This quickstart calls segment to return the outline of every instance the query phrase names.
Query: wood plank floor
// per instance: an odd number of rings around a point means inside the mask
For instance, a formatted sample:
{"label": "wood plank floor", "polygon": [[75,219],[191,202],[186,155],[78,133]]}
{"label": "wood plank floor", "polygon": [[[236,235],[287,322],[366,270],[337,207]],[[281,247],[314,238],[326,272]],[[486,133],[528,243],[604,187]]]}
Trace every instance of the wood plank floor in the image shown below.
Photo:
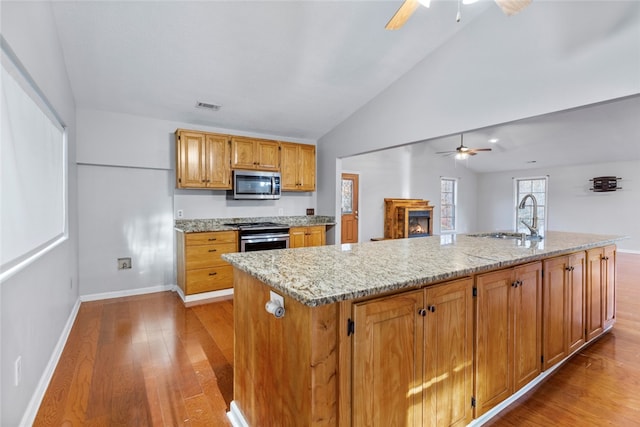
{"label": "wood plank floor", "polygon": [[[230,426],[225,414],[233,396],[233,302],[226,301],[186,308],[174,292],[83,303],[81,307],[62,356],[37,415],[34,426]],[[640,255],[618,254],[618,320],[613,330],[575,356],[554,374],[488,423],[493,426],[640,426]]]}

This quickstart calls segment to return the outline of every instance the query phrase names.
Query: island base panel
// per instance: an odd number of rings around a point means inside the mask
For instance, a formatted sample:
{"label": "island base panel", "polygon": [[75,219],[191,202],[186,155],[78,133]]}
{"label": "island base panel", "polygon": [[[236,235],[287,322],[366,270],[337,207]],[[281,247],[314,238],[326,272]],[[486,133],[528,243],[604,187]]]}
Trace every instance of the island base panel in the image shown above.
{"label": "island base panel", "polygon": [[234,273],[234,322],[235,344],[234,381],[234,402],[250,426],[269,425],[337,426],[337,303],[318,307],[308,307],[288,297],[284,298],[285,316],[277,319],[265,310],[271,288],[243,271],[236,269]]}

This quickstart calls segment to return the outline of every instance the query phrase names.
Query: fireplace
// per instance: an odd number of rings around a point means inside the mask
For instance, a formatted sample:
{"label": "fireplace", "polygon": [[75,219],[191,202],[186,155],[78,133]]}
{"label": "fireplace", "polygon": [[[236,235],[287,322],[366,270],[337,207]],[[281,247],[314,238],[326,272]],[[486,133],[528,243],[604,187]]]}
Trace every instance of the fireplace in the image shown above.
{"label": "fireplace", "polygon": [[408,218],[407,237],[411,238],[418,237],[424,237],[430,235],[431,225],[431,210],[418,210],[408,209]]}
{"label": "fireplace", "polygon": [[385,198],[385,221],[384,238],[389,239],[420,237],[428,236],[432,235],[432,230],[433,206],[429,205],[429,201],[420,199],[395,199]]}

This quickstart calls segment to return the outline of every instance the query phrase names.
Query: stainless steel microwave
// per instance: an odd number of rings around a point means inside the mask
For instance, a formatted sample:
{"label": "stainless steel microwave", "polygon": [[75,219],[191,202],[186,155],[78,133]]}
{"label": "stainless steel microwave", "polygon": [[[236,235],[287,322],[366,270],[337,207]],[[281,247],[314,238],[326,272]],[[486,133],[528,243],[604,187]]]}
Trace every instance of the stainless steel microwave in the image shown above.
{"label": "stainless steel microwave", "polygon": [[279,199],[281,195],[281,174],[278,172],[240,170],[233,170],[233,199]]}

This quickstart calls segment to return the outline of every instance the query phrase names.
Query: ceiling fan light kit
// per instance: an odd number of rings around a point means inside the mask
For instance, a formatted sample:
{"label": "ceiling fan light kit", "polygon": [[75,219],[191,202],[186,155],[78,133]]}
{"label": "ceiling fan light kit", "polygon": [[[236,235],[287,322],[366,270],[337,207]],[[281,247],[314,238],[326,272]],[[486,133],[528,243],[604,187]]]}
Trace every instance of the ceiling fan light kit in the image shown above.
{"label": "ceiling fan light kit", "polygon": [[[430,7],[431,0],[405,0],[393,16],[385,26],[386,30],[396,30],[402,28],[406,22],[416,10],[418,6],[422,4],[426,7]],[[532,0],[494,0],[499,7],[507,16],[511,16],[519,12],[530,4]],[[458,9],[456,17],[456,21],[459,22],[461,18],[460,5],[461,1],[465,5],[474,3],[479,0],[458,0]]]}
{"label": "ceiling fan light kit", "polygon": [[460,134],[460,145],[456,149],[452,151],[448,151],[436,152],[436,154],[442,154],[446,156],[450,155],[455,154],[455,159],[458,160],[466,159],[470,156],[475,156],[479,152],[489,152],[493,150],[490,148],[471,148],[464,146],[463,141],[463,134]]}

